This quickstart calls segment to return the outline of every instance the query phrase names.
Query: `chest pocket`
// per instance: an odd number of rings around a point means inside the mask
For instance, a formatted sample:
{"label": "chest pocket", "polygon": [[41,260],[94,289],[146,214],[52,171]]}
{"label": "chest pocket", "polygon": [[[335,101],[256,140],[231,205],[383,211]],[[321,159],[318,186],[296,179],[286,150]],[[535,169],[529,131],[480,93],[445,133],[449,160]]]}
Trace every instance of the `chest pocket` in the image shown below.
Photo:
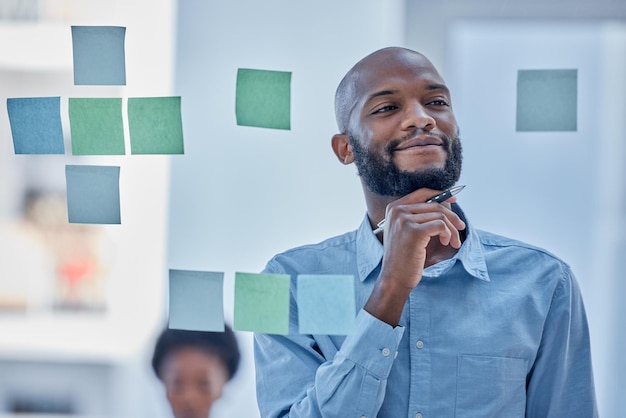
{"label": "chest pocket", "polygon": [[525,390],[526,378],[525,363],[523,359],[516,358],[464,355],[459,355],[458,359],[457,380],[457,389],[455,415],[458,418],[466,418],[473,417],[488,418],[492,417],[497,418],[504,417],[511,418],[524,417],[526,397]]}

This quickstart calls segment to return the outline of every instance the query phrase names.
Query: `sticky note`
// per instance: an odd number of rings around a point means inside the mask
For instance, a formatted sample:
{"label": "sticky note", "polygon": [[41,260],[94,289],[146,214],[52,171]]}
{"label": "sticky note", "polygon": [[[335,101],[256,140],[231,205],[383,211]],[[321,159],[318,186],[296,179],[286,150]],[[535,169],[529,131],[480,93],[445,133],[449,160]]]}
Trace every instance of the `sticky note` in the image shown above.
{"label": "sticky note", "polygon": [[122,115],[122,103],[121,98],[69,98],[69,113],[72,149],[72,155],[125,155],[124,133]]}
{"label": "sticky note", "polygon": [[7,107],[14,144],[14,150],[16,154],[64,154],[64,143],[60,113],[60,97],[37,97],[33,98],[7,98]]}
{"label": "sticky note", "polygon": [[354,332],[354,323],[356,315],[355,302],[354,277],[350,275],[298,275],[297,280],[297,294],[299,333],[306,334],[344,335]]}
{"label": "sticky note", "polygon": [[126,85],[125,59],[125,48],[124,44],[126,28],[113,26],[71,26],[73,49],[74,85]]}
{"label": "sticky note", "polygon": [[224,274],[220,272],[212,272],[171,269],[169,273],[169,328],[196,331],[215,331],[220,332],[224,331],[223,294],[223,282]]}
{"label": "sticky note", "polygon": [[66,166],[67,204],[70,223],[102,224],[121,224],[120,207],[119,180],[120,168],[115,166],[67,165]]}
{"label": "sticky note", "polygon": [[237,74],[236,95],[236,117],[237,125],[289,130],[290,126],[291,86],[291,72],[274,71],[250,69],[239,69]]}
{"label": "sticky note", "polygon": [[290,275],[264,274],[236,273],[235,278],[235,288],[234,321],[233,328],[237,330],[273,334],[287,334],[289,327],[289,295]]}
{"label": "sticky note", "polygon": [[517,131],[577,131],[577,69],[554,69],[552,70],[519,70],[517,84],[517,104],[516,127]]}
{"label": "sticky note", "polygon": [[131,150],[132,154],[184,154],[181,112],[181,97],[152,97],[150,98],[128,98],[128,116]]}

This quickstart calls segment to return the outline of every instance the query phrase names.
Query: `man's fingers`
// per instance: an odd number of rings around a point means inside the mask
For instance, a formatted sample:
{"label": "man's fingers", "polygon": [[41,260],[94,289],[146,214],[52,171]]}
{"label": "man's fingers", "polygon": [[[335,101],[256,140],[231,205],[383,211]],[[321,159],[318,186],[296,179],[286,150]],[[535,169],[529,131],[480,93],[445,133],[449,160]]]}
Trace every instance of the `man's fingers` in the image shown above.
{"label": "man's fingers", "polygon": [[[394,205],[387,208],[386,218],[388,222],[394,219],[399,219],[403,216],[408,215],[425,215],[432,214],[435,218],[433,219],[442,219],[445,217],[455,229],[460,230],[465,229],[465,224],[461,218],[453,211],[444,205],[437,203],[424,203],[420,204],[414,204]],[[428,218],[422,218],[425,222]]]}
{"label": "man's fingers", "polygon": [[407,215],[403,223],[404,227],[408,231],[416,232],[420,230],[426,231],[430,237],[438,237],[441,245],[450,245],[455,248],[459,248],[461,245],[459,230],[464,229],[465,225],[460,219],[456,222],[452,220],[442,212],[431,212],[425,213]]}

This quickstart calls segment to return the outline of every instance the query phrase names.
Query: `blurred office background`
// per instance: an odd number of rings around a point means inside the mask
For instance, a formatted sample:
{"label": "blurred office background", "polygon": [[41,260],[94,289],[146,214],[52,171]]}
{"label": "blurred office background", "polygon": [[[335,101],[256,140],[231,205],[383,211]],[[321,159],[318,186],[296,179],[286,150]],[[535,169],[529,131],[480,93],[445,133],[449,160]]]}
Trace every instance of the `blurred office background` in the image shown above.
{"label": "blurred office background", "polygon": [[[338,165],[329,146],[334,129],[333,97],[336,84],[353,63],[373,50],[390,45],[408,46],[427,54],[449,83],[466,156],[462,183],[469,185],[459,200],[476,226],[544,246],[571,264],[579,280],[588,310],[600,413],[606,417],[626,416],[626,309],[622,300],[626,286],[620,275],[626,268],[626,171],[626,2],[607,0],[477,1],[359,0],[303,2],[242,0],[217,2],[197,0],[0,0],[0,139],[0,418],[25,413],[74,417],[170,417],[162,389],[148,366],[153,343],[167,316],[167,268],[225,271],[224,299],[226,320],[232,323],[234,272],[258,272],[275,252],[357,228],[365,209],[355,168]],[[185,154],[177,156],[139,155],[80,157],[70,155],[67,101],[69,97],[135,97],[181,95]],[[578,69],[577,130],[564,132],[516,132],[516,71],[529,69]],[[71,225],[66,222],[64,164],[119,164],[122,225]],[[70,25],[126,26],[126,86],[73,86]],[[235,82],[238,67],[292,72],[290,131],[237,126],[235,120]],[[66,155],[14,155],[5,98],[60,96]],[[215,417],[256,417],[251,334],[238,332],[243,352],[242,368],[215,409]]]}

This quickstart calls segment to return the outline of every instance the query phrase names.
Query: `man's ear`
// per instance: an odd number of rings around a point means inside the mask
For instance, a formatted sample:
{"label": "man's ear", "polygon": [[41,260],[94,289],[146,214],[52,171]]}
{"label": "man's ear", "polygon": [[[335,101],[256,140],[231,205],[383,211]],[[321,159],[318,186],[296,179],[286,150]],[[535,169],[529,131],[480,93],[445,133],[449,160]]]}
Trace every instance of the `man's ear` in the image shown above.
{"label": "man's ear", "polygon": [[337,157],[340,162],[345,165],[350,164],[354,161],[354,157],[352,152],[352,148],[347,134],[335,134],[332,138],[331,142],[333,150]]}

